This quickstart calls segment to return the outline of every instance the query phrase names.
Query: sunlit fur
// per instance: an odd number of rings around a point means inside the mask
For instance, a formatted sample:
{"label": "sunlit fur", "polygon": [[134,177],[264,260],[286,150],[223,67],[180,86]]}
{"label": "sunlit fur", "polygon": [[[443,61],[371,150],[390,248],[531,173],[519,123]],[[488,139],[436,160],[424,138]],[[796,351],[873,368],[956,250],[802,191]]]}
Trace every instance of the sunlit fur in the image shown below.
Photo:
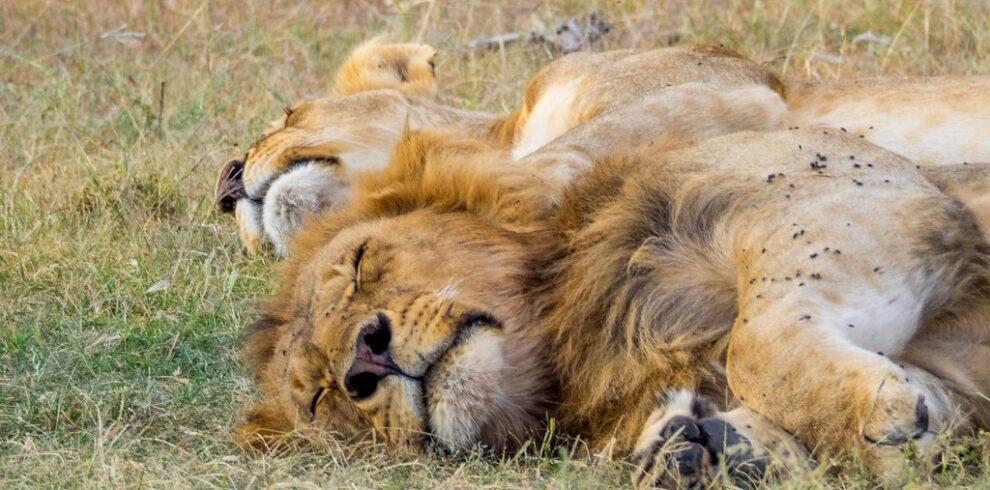
{"label": "sunlit fur", "polygon": [[[868,441],[909,441],[924,446],[949,425],[988,427],[990,380],[990,250],[971,212],[933,185],[912,163],[853,136],[813,130],[733,134],[682,147],[658,140],[635,151],[600,157],[558,201],[549,182],[531,171],[541,152],[515,163],[484,143],[460,142],[455,136],[411,135],[401,141],[388,168],[361,180],[349,209],[315,220],[294,242],[280,288],[247,338],[248,360],[264,397],[237,432],[238,441],[254,447],[280,443],[276,433],[324,429],[350,436],[367,429],[400,450],[422,449],[428,431],[451,450],[477,442],[496,450],[513,447],[554,417],[561,432],[622,454],[630,452],[657,405],[655,394],[673,388],[705,393],[758,413],[822,455],[855,450],[883,474],[906,442],[877,445]],[[390,375],[369,401],[349,401],[340,377],[354,357],[355,329],[377,312],[392,318],[394,359],[408,373],[431,372],[424,383]],[[479,328],[484,343],[434,355],[452,342],[454,326],[464,311],[488,312],[502,324],[502,329]],[[887,302],[905,295],[918,302],[915,316],[883,317]],[[870,333],[903,339],[882,355],[867,349]],[[928,432],[913,440],[920,395],[931,417]],[[350,250],[369,242],[360,273],[349,270]],[[569,137],[542,152],[590,151]],[[312,424],[306,411],[318,386],[327,387]],[[808,166],[809,161],[828,161],[828,175]],[[967,356],[945,355],[952,349],[967,349]],[[370,278],[356,291],[356,276]]]}
{"label": "sunlit fur", "polygon": [[790,124],[797,126],[828,126],[859,135],[883,147],[891,149],[923,166],[984,162],[990,162],[990,115],[990,109],[985,102],[986,93],[990,86],[990,76],[968,76],[962,77],[894,78],[867,80],[839,80],[828,82],[791,81],[788,85],[788,102],[791,112]]}
{"label": "sunlit fur", "polygon": [[[802,141],[783,145],[772,135],[744,135],[712,153],[687,166],[664,153],[700,140],[738,131],[774,131],[801,113],[786,107],[771,76],[758,82],[721,64],[708,71],[688,71],[661,92],[606,111],[568,99],[587,119],[529,155],[507,153],[536,104],[547,78],[533,77],[524,109],[503,120],[449,113],[455,131],[445,136],[394,136],[400,143],[388,168],[355,176],[361,181],[347,207],[309,223],[292,246],[282,289],[248,337],[249,358],[266,399],[237,431],[240,442],[260,446],[279,443],[286,431],[330,430],[347,436],[376,434],[398,450],[420,449],[430,437],[451,450],[476,443],[508,449],[540,429],[548,414],[596,446],[629,451],[658,408],[652,395],[668,388],[687,388],[723,399],[730,384],[741,406],[719,416],[728,421],[760,422],[765,430],[748,435],[758,444],[762,435],[786,429],[823,455],[841,449],[860,450],[880,472],[899,446],[872,446],[864,440],[898,436],[915,422],[916,395],[925,395],[935,433],[963,413],[979,426],[987,426],[985,365],[960,363],[945,353],[965,347],[975,359],[987,353],[981,236],[970,233],[987,212],[978,206],[989,175],[982,165],[921,170],[842,131],[800,132]],[[782,203],[770,203],[762,196],[779,166],[800,165],[801,171],[823,151],[848,148],[877,155],[836,167],[808,178],[805,206],[827,194],[837,201],[862,202],[869,215],[850,214],[850,225],[879,218],[870,200],[827,187],[841,181],[857,188],[880,182],[835,178],[886,162],[905,178],[883,180],[916,186],[887,211],[932,192],[934,201],[947,199],[931,187],[916,188],[926,179],[971,207],[927,220],[923,212],[891,217],[888,241],[938,223],[958,224],[964,238],[936,285],[917,284],[910,260],[871,291],[824,297],[841,319],[853,313],[868,323],[854,334],[837,329],[854,351],[883,346],[885,356],[923,366],[898,369],[841,349],[820,356],[830,373],[861,380],[858,385],[801,369],[834,330],[813,333],[814,345],[779,347],[790,354],[766,358],[768,341],[740,326],[741,290],[766,278],[814,291],[808,282],[772,275],[780,263],[742,283],[740,265],[758,246],[743,247],[724,225],[755,206],[778,219],[746,230],[784,229],[798,220],[779,217],[798,200],[799,191],[785,191]],[[394,316],[397,309],[436,319],[428,325],[399,320],[392,324],[421,343],[394,342],[398,356],[424,355],[436,367],[426,382],[392,376],[379,389],[380,399],[351,403],[340,387],[357,330],[375,310]],[[373,294],[354,295],[346,289],[346,258],[360,237],[374,236],[387,252],[388,273],[374,273]],[[436,315],[447,308],[495,313],[504,329],[453,335],[462,316]],[[282,125],[301,136],[317,130],[330,112],[319,106],[300,112],[301,106]],[[318,295],[348,313],[319,322],[301,313]],[[803,393],[763,384],[762,369],[776,366],[798,387],[812,387]],[[719,50],[658,51],[682,64],[687,57],[742,60]],[[904,318],[883,316],[890,297],[919,306]],[[325,386],[313,424],[308,412],[315,386]],[[870,250],[878,244],[853,239],[841,252]],[[815,221],[827,231],[842,221],[837,213]],[[642,224],[643,217],[672,219],[658,230]],[[745,366],[747,352],[759,354],[759,372]],[[759,185],[732,183],[739,175],[758,176]],[[289,128],[293,116],[312,121],[313,127]],[[760,245],[774,245],[769,235],[748,237]],[[852,291],[859,280],[842,279],[839,288]],[[785,246],[796,246],[789,228],[780,239]],[[325,331],[350,332],[327,342]],[[725,365],[727,348],[739,361]],[[836,418],[833,426],[818,421],[827,415]],[[883,202],[884,188],[870,198]],[[887,384],[900,376],[914,381]],[[628,149],[646,143],[633,157]],[[817,271],[814,282],[830,275]]]}

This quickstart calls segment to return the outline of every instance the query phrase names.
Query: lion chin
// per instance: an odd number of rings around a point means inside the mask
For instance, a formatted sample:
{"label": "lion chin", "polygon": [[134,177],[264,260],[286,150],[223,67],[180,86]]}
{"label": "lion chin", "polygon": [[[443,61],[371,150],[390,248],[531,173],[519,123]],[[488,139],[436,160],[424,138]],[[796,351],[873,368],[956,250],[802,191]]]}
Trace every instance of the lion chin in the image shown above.
{"label": "lion chin", "polygon": [[502,387],[507,380],[510,369],[505,360],[501,338],[491,332],[475,332],[448,353],[448,361],[428,373],[424,381],[432,434],[441,445],[450,450],[468,448],[487,439],[483,431],[494,419],[506,416],[506,406],[512,404]]}
{"label": "lion chin", "polygon": [[315,163],[306,163],[294,167],[276,179],[267,192],[261,210],[261,220],[263,228],[273,247],[276,254],[283,256],[287,255],[289,241],[298,231],[307,218],[334,209],[346,202],[350,192],[350,184],[339,174],[332,172],[325,166]]}

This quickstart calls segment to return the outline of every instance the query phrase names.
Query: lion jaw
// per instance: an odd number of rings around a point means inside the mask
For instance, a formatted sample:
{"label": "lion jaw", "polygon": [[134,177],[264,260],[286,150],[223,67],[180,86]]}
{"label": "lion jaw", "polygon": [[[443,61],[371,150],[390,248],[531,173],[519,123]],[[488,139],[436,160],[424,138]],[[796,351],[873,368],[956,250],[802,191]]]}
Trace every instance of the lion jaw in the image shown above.
{"label": "lion jaw", "polygon": [[261,209],[261,222],[264,231],[279,256],[288,256],[289,241],[308,217],[333,209],[346,202],[350,194],[350,184],[344,175],[333,172],[325,166],[315,163],[306,163],[295,167],[279,177],[274,181],[266,194]]}

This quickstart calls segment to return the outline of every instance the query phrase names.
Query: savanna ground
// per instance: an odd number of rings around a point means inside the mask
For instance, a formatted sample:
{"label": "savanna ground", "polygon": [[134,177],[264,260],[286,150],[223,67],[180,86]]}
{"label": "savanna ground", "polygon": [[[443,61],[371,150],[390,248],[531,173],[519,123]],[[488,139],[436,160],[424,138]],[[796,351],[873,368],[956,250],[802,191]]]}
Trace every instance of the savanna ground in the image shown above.
{"label": "savanna ground", "polygon": [[[251,392],[237,356],[238,336],[251,317],[252,302],[270,288],[272,260],[245,256],[237,242],[231,218],[215,213],[210,193],[219,164],[245,148],[281,109],[299,98],[327,94],[334,67],[354,44],[376,33],[393,40],[420,40],[440,48],[438,76],[444,98],[463,107],[503,112],[517,104],[525,79],[554,55],[540,45],[520,44],[489,52],[471,52],[467,43],[479,36],[534,29],[595,11],[615,26],[599,48],[662,46],[672,41],[724,43],[791,77],[836,77],[990,73],[990,5],[985,0],[929,1],[824,0],[756,1],[488,1],[183,1],[161,0],[78,1],[0,0],[0,415],[0,487],[257,487],[261,486],[446,487],[588,487],[628,485],[627,466],[608,457],[575,458],[566,450],[545,447],[495,461],[472,454],[456,460],[387,458],[378,449],[329,444],[324,450],[264,458],[247,457],[229,442],[228,431]],[[909,471],[907,484],[990,487],[990,437],[982,435],[949,449],[946,472],[935,477]],[[860,470],[839,475],[821,469],[776,483],[787,488],[875,486]]]}

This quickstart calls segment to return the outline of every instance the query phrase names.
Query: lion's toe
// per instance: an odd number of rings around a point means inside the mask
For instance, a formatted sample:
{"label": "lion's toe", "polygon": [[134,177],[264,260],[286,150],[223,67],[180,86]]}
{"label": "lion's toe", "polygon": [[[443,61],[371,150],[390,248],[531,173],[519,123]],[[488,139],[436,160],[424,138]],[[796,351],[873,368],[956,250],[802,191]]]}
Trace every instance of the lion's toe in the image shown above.
{"label": "lion's toe", "polygon": [[909,449],[921,455],[932,453],[936,434],[939,429],[937,402],[911,383],[887,383],[880,388],[875,400],[868,409],[866,419],[861,432],[866,459],[877,474],[886,480],[893,480],[898,478],[904,462],[904,451]]}
{"label": "lion's toe", "polygon": [[756,456],[750,441],[725,420],[705,414],[696,412],[688,414],[681,413],[661,419],[661,424],[650,424],[647,429],[655,432],[641,436],[642,443],[632,459],[634,465],[633,480],[638,487],[688,488],[703,486],[727,479],[737,483],[758,480],[765,473],[768,462],[765,456]]}
{"label": "lion's toe", "polygon": [[910,389],[897,389],[889,390],[886,394],[882,388],[874,404],[869,409],[867,421],[864,425],[862,433],[863,438],[868,444],[883,446],[897,446],[921,439],[929,432],[931,410],[927,404],[925,395]]}

